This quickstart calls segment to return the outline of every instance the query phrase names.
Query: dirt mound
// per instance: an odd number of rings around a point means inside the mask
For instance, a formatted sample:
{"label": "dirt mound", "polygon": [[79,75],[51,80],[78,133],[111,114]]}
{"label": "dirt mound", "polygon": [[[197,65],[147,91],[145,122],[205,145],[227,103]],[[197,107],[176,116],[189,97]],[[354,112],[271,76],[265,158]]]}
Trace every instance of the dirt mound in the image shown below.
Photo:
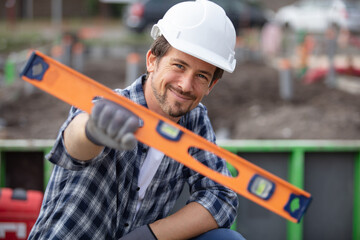
{"label": "dirt mound", "polygon": [[300,80],[294,80],[294,97],[292,101],[285,101],[280,98],[279,89],[278,71],[258,63],[248,63],[237,67],[236,72],[232,75],[226,75],[221,83],[213,90],[211,97],[203,101],[207,106],[215,129],[227,129],[231,138],[236,139],[358,139],[360,132],[360,106],[359,95],[352,95],[337,89],[330,89],[323,82],[319,82],[307,85]]}

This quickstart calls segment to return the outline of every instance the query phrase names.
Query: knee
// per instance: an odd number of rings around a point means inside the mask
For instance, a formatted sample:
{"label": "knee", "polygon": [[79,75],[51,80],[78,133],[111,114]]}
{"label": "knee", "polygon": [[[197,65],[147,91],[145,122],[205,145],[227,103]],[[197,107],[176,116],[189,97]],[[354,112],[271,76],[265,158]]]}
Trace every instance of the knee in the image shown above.
{"label": "knee", "polygon": [[245,239],[239,232],[229,229],[223,229],[219,228],[221,229],[217,229],[219,238],[217,239],[232,240],[245,240]]}
{"label": "knee", "polygon": [[205,233],[195,238],[192,239],[197,240],[220,240],[218,239],[227,240],[245,240],[245,238],[238,232],[231,230],[232,229],[218,228],[220,229],[215,229]]}

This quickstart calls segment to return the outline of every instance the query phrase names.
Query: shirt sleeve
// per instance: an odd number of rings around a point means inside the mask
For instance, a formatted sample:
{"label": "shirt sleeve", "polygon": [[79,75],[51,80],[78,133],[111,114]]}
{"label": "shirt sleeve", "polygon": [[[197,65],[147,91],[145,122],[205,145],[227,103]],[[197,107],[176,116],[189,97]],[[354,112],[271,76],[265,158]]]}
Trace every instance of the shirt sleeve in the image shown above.
{"label": "shirt sleeve", "polygon": [[[57,138],[51,151],[46,157],[49,161],[57,165],[69,170],[75,170],[75,171],[83,169],[83,168],[102,160],[102,159],[106,158],[108,154],[112,151],[110,147],[104,147],[103,151],[99,155],[92,159],[87,161],[82,161],[74,158],[70,155],[65,147],[64,142],[63,134],[65,130],[73,119],[79,114],[83,112],[83,111],[72,106],[69,112],[68,117],[61,127],[58,134]],[[130,88],[125,90],[119,89],[113,89],[118,94],[129,98],[130,92]],[[95,98],[94,101],[95,101],[100,98]]]}
{"label": "shirt sleeve", "polygon": [[65,147],[64,142],[63,134],[65,130],[69,124],[76,116],[82,112],[82,111],[74,107],[72,107],[69,112],[68,117],[61,127],[55,142],[50,153],[45,157],[51,162],[57,165],[69,170],[76,170],[74,171],[80,170],[87,166],[104,158],[110,150],[109,148],[105,148],[97,157],[88,161],[81,161],[74,158],[69,154]]}
{"label": "shirt sleeve", "polygon": [[[235,219],[238,203],[237,194],[228,188],[223,186],[196,172],[189,169],[190,173],[190,176],[188,180],[191,195],[189,201],[197,202],[206,208],[213,216],[219,227],[225,228],[229,228]],[[226,162],[222,159],[211,153],[200,149],[191,148],[190,153],[193,157],[215,171],[227,176],[232,176],[226,166]],[[199,109],[197,118],[192,118],[192,123],[193,127],[192,131],[212,142],[215,143],[215,135],[206,112],[205,106]]]}

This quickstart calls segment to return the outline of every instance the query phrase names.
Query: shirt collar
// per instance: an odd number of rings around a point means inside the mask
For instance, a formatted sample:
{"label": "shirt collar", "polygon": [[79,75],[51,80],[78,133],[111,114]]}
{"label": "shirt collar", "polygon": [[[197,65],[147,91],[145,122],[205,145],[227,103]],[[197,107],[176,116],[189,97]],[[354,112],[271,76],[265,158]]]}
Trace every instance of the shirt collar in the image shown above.
{"label": "shirt collar", "polygon": [[144,74],[138,78],[127,88],[129,91],[129,98],[136,103],[145,107],[148,108],[144,93],[143,86],[146,80],[146,75]]}

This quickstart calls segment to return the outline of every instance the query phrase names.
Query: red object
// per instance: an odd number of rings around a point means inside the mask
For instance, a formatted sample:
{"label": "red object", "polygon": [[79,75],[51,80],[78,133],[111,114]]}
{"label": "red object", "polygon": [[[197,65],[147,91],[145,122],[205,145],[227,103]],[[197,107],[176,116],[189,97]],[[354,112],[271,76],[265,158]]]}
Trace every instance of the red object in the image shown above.
{"label": "red object", "polygon": [[132,5],[131,8],[130,13],[131,11],[131,15],[138,17],[142,17],[144,13],[144,4],[142,3],[136,3]]}
{"label": "red object", "polygon": [[355,76],[360,76],[360,69],[357,69],[351,66],[350,66],[346,68],[342,68],[340,67],[336,68],[336,72],[339,73],[346,75]]}
{"label": "red object", "polygon": [[[319,69],[312,69],[307,71],[304,77],[304,82],[307,84],[313,83],[324,79],[326,76],[328,72],[328,71],[327,67],[326,69],[317,68]],[[360,76],[360,69],[357,69],[350,66],[350,67],[343,68],[345,67],[335,67],[335,69],[336,73],[344,75],[355,76]]]}
{"label": "red object", "polygon": [[326,75],[328,71],[328,69],[311,69],[307,71],[304,77],[304,82],[307,84],[313,83],[323,79]]}
{"label": "red object", "polygon": [[21,189],[0,188],[0,239],[27,239],[28,236],[33,225],[34,225],[39,214],[43,197],[43,193],[39,191],[34,191],[30,190],[26,191]]}

